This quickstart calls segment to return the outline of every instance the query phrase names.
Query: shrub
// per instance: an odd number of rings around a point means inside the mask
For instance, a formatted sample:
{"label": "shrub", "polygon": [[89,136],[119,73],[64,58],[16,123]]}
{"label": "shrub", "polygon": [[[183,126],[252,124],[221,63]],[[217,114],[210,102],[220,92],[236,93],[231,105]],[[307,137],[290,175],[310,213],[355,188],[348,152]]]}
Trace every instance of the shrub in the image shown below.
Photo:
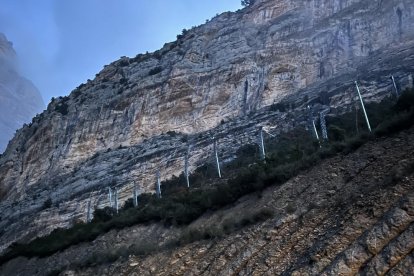
{"label": "shrub", "polygon": [[400,96],[396,104],[395,105],[394,109],[396,112],[409,111],[414,108],[414,90],[405,90]]}
{"label": "shrub", "polygon": [[129,65],[129,59],[125,58],[124,58],[119,61],[119,65],[120,67],[124,67]]}
{"label": "shrub", "polygon": [[245,7],[248,6],[249,6],[255,3],[255,0],[241,0],[241,5]]}
{"label": "shrub", "polygon": [[161,72],[162,72],[162,67],[160,66],[158,66],[154,68],[149,71],[148,75],[150,76],[155,75]]}
{"label": "shrub", "polygon": [[62,103],[58,103],[55,108],[55,111],[61,113],[63,115],[67,115],[68,113],[68,104],[65,102],[60,102]]}
{"label": "shrub", "polygon": [[285,209],[288,214],[293,214],[296,210],[297,209],[295,204],[291,202],[286,206],[286,209]]}
{"label": "shrub", "polygon": [[120,256],[124,256],[124,255],[127,250],[125,247],[121,247],[121,248],[117,250],[109,249],[105,252],[95,253],[90,257],[84,261],[83,262],[82,264],[78,264],[78,267],[87,267],[105,264],[108,264],[116,261]]}
{"label": "shrub", "polygon": [[52,207],[52,202],[51,198],[49,198],[43,203],[42,208],[43,209],[47,209],[51,207]]}
{"label": "shrub", "polygon": [[255,212],[243,214],[242,216],[236,216],[236,217],[224,220],[221,224],[216,225],[202,228],[188,228],[181,234],[179,238],[175,243],[176,246],[190,243],[201,240],[219,238],[236,231],[240,230],[244,227],[260,222],[266,221],[274,216],[273,210],[266,208],[260,210]]}
{"label": "shrub", "polygon": [[181,34],[177,35],[177,40],[179,40],[185,37],[185,36],[188,32],[188,30],[184,28],[185,29],[183,29]]}
{"label": "shrub", "polygon": [[391,134],[408,128],[413,124],[414,118],[414,109],[409,112],[396,115],[389,120],[382,123],[375,129],[374,133],[378,136],[382,136]]}
{"label": "shrub", "polygon": [[335,141],[344,141],[346,136],[346,131],[343,129],[335,125],[330,125],[328,128],[329,138],[330,140]]}
{"label": "shrub", "polygon": [[82,91],[81,93],[81,88],[79,87],[75,89],[72,93],[72,94],[75,99],[79,97],[80,95],[81,97]]}
{"label": "shrub", "polygon": [[133,254],[139,256],[144,256],[154,252],[158,250],[157,245],[154,244],[154,243],[143,241],[139,242],[141,243],[135,244],[134,244],[128,248],[128,252],[131,254]]}
{"label": "shrub", "polygon": [[51,271],[47,273],[47,276],[56,276],[60,275],[60,273],[64,270],[62,269],[55,269],[51,270]]}
{"label": "shrub", "polygon": [[126,200],[122,209],[125,210],[135,207],[134,204],[134,199],[132,198],[128,198],[130,199]]}
{"label": "shrub", "polygon": [[93,218],[92,222],[96,223],[99,222],[106,222],[112,219],[116,212],[113,208],[107,207],[106,207],[102,209],[95,209],[93,214]]}
{"label": "shrub", "polygon": [[285,112],[289,109],[289,105],[288,104],[283,102],[281,102],[273,104],[270,106],[270,110],[273,111]]}

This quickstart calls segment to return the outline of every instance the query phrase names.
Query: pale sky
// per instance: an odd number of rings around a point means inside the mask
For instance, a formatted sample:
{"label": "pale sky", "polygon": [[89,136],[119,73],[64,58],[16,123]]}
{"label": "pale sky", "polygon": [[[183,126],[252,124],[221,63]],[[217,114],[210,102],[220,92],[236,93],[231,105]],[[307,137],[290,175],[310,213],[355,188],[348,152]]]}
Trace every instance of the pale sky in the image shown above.
{"label": "pale sky", "polygon": [[22,73],[26,77],[31,80],[40,91],[46,104],[50,101],[50,98],[69,94],[74,88],[88,79],[92,79],[104,66],[124,56],[133,57],[140,53],[151,52],[162,47],[164,43],[173,41],[183,28],[188,29],[196,25],[200,25],[217,14],[227,11],[235,11],[241,8],[240,0],[210,0],[206,1],[194,0],[0,0],[0,30],[13,44],[18,56]]}

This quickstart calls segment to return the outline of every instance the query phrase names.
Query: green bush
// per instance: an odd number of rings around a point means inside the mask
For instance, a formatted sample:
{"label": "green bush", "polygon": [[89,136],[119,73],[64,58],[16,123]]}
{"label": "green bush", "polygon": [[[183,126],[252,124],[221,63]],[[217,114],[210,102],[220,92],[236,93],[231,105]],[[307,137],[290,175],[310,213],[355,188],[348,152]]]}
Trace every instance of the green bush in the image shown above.
{"label": "green bush", "polygon": [[245,7],[252,5],[255,3],[255,0],[241,0],[241,5]]}
{"label": "green bush", "polygon": [[64,270],[62,269],[54,269],[52,270],[45,275],[50,276],[56,276],[60,275],[60,273]]}
{"label": "green bush", "polygon": [[286,112],[289,108],[289,104],[282,102],[278,102],[280,103],[275,103],[270,106],[270,110],[273,111]]}
{"label": "green bush", "polygon": [[335,125],[330,125],[328,128],[329,139],[332,141],[344,141],[346,137],[346,131],[343,129]]}
{"label": "green bush", "polygon": [[414,91],[412,90],[405,90],[400,96],[397,102],[394,107],[394,110],[397,112],[407,112],[413,109],[414,107]]}
{"label": "green bush", "polygon": [[374,133],[378,136],[383,136],[398,132],[405,129],[409,128],[413,124],[414,118],[414,110],[412,110],[406,113],[398,114],[391,118],[391,119],[380,124],[377,129],[375,129]]}
{"label": "green bush", "polygon": [[43,203],[42,208],[43,209],[47,209],[51,207],[52,207],[52,202],[51,198],[49,198]]}
{"label": "green bush", "polygon": [[243,214],[242,216],[237,216],[233,218],[224,220],[222,223],[215,225],[203,228],[188,228],[182,233],[177,241],[175,241],[175,246],[180,245],[186,244],[201,240],[210,239],[220,238],[231,233],[239,230],[244,227],[268,220],[274,216],[273,210],[267,208],[263,208],[255,212]]}
{"label": "green bush", "polygon": [[67,115],[68,113],[68,104],[66,102],[62,102],[58,104],[57,104],[55,108],[55,111],[61,113],[63,115]]}
{"label": "green bush", "polygon": [[112,219],[116,212],[113,208],[107,207],[106,207],[102,209],[95,209],[93,214],[93,218],[92,222],[96,223],[99,222],[106,222]]}
{"label": "green bush", "polygon": [[161,72],[163,71],[161,70],[163,70],[161,66],[158,66],[150,70],[148,74],[149,74],[149,76],[155,75]]}

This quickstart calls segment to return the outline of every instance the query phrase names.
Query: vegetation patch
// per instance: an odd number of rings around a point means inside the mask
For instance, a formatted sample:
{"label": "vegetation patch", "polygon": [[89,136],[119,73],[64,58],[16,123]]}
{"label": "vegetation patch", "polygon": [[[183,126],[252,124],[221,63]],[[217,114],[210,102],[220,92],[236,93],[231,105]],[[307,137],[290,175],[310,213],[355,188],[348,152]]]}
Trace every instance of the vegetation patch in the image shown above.
{"label": "vegetation patch", "polygon": [[163,70],[161,66],[158,66],[150,70],[148,74],[149,74],[149,76],[155,75],[161,72],[163,71],[161,70]]}
{"label": "vegetation patch", "polygon": [[55,106],[55,111],[60,113],[64,116],[68,114],[68,110],[69,106],[68,106],[67,102],[69,98],[66,96],[67,97],[63,97],[61,101]]}

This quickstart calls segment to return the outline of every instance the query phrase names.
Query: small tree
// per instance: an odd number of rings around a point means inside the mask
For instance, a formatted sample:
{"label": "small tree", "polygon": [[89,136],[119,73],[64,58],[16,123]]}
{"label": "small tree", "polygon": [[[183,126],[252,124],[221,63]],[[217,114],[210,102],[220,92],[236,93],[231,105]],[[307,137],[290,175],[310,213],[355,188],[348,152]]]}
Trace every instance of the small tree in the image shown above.
{"label": "small tree", "polygon": [[241,5],[245,7],[248,6],[249,6],[255,3],[256,0],[241,0]]}
{"label": "small tree", "polygon": [[109,207],[106,207],[102,209],[95,209],[94,213],[93,214],[93,222],[105,222],[111,220],[111,219],[116,213],[116,212],[113,208]]}
{"label": "small tree", "polygon": [[42,209],[47,209],[51,207],[52,206],[52,202],[51,198],[48,198],[43,204]]}

